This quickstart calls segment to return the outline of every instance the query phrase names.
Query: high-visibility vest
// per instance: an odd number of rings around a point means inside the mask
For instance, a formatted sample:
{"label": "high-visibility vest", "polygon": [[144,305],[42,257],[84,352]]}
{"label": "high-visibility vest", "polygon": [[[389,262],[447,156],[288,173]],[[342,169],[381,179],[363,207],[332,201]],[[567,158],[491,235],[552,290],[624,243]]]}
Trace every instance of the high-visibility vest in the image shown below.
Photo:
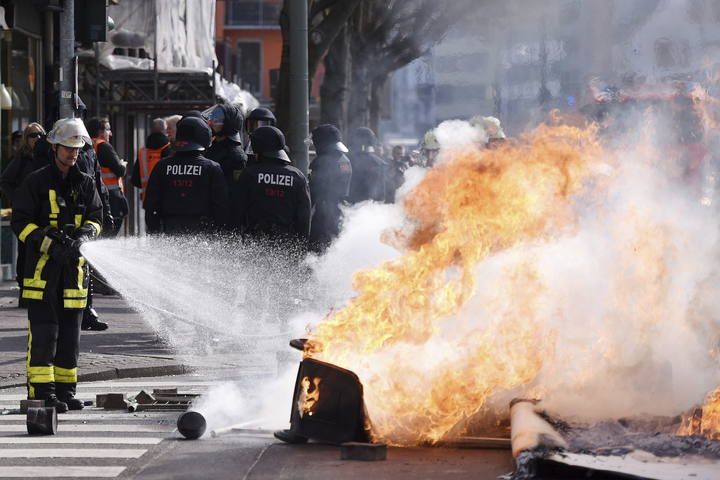
{"label": "high-visibility vest", "polygon": [[[105,167],[101,167],[101,175],[103,183],[107,188],[109,190],[119,190],[124,192],[124,187],[122,178],[117,177],[110,168]],[[93,138],[93,148],[97,156],[98,150],[99,145],[107,141],[102,139],[97,138]]]}
{"label": "high-visibility vest", "polygon": [[171,145],[169,143],[158,149],[141,148],[138,152],[138,156],[140,179],[141,186],[140,197],[144,201],[146,189],[150,175],[157,163],[161,160],[163,152]]}

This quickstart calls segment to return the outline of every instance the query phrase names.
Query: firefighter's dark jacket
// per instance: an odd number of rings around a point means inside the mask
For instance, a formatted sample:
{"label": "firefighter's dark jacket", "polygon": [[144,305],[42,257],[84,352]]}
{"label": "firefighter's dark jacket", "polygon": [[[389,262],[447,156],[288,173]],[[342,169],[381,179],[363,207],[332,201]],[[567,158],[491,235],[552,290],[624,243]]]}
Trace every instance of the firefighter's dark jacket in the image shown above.
{"label": "firefighter's dark jacket", "polygon": [[88,273],[85,260],[82,256],[72,265],[59,263],[48,254],[56,240],[45,234],[50,229],[63,230],[66,225],[71,225],[85,236],[93,238],[100,234],[102,221],[102,204],[93,179],[79,170],[77,164],[71,168],[66,178],[62,178],[61,173],[54,162],[28,175],[14,198],[11,226],[19,240],[25,244],[26,252],[22,295],[26,300],[53,302],[62,297],[64,309],[84,309],[87,303]]}
{"label": "firefighter's dark jacket", "polygon": [[245,234],[253,235],[260,234],[276,238],[287,237],[306,240],[309,234],[311,207],[308,183],[304,175],[296,168],[281,160],[260,158],[258,162],[249,164],[242,173],[232,193],[233,226]]}
{"label": "firefighter's dark jacket", "polygon": [[32,155],[24,152],[19,152],[2,173],[0,180],[0,189],[8,201],[12,204],[13,199],[19,187],[23,181],[33,170],[33,162]]}
{"label": "firefighter's dark jacket", "polygon": [[170,157],[161,160],[152,171],[148,183],[144,204],[146,224],[148,233],[197,233],[208,232],[224,227],[227,222],[229,202],[226,182],[221,168],[217,163],[204,157],[198,152],[176,152]]}

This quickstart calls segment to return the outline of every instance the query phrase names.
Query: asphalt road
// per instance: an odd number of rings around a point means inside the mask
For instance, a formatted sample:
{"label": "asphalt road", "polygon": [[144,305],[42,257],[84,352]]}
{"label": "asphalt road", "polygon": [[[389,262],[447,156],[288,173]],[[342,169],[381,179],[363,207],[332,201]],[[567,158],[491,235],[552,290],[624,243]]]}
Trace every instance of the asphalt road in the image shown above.
{"label": "asphalt road", "polygon": [[[174,428],[178,413],[130,413],[91,408],[61,415],[57,435],[45,437],[29,436],[25,430],[25,417],[20,415],[0,415],[0,478],[83,478],[196,479],[200,478],[231,479],[310,479],[314,480],[397,479],[494,479],[513,470],[510,451],[437,448],[390,448],[387,461],[375,462],[342,461],[338,447],[318,444],[288,445],[276,441],[269,430],[246,430],[213,438],[208,435],[196,441],[184,440]],[[126,379],[80,384],[78,396],[84,399],[94,399],[97,393],[120,392],[135,394],[144,388],[177,386],[181,392],[201,393],[225,378],[221,374],[216,377],[189,375],[186,376]],[[24,395],[24,389],[0,389],[0,410],[16,406]]]}

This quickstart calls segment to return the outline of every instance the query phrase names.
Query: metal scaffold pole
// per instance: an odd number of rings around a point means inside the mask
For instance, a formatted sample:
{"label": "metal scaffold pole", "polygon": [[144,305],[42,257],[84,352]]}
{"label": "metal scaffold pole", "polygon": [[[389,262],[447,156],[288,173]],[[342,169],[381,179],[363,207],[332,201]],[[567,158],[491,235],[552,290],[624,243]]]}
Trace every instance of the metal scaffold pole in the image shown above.
{"label": "metal scaffold pole", "polygon": [[294,164],[306,175],[308,168],[308,148],[304,141],[308,137],[309,123],[308,36],[308,13],[306,0],[291,0],[289,4],[290,30],[290,118],[288,136],[288,142]]}
{"label": "metal scaffold pole", "polygon": [[74,68],[74,46],[75,42],[74,23],[74,0],[63,0],[63,8],[59,18],[59,54],[60,76],[59,80],[60,99],[59,110],[61,119],[74,116],[73,102]]}

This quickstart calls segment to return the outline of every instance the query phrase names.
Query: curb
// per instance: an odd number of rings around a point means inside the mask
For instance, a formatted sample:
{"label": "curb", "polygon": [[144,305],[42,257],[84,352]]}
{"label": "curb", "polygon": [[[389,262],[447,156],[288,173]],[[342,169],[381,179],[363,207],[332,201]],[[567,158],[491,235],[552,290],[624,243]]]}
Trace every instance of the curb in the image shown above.
{"label": "curb", "polygon": [[[103,381],[128,378],[155,377],[155,376],[178,375],[191,373],[195,370],[191,367],[183,364],[172,364],[165,366],[132,367],[130,368],[115,368],[82,374],[78,375],[78,383],[85,382]],[[22,382],[20,383],[6,384],[0,385],[0,390],[20,387],[24,387],[26,383]]]}

